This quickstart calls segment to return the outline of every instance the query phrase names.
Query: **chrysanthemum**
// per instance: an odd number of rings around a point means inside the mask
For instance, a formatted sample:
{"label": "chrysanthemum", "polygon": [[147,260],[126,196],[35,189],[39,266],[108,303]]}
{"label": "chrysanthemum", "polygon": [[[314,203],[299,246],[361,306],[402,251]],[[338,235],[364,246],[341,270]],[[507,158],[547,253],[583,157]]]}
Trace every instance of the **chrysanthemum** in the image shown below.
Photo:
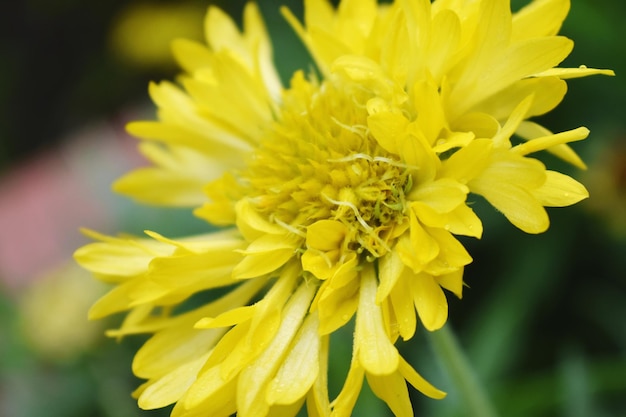
{"label": "chrysanthemum", "polygon": [[[556,34],[569,9],[568,0],[536,0],[512,16],[508,0],[400,0],[380,6],[373,0],[343,0],[336,11],[327,0],[307,0],[302,24],[285,8],[283,13],[316,60],[317,72],[295,72],[287,87],[282,85],[272,62],[272,47],[256,5],[247,4],[242,32],[220,9],[210,7],[205,22],[207,46],[186,40],[174,42],[174,53],[184,70],[179,86],[168,82],[150,85],[150,93],[158,108],[158,121],[131,122],[127,130],[143,140],[139,148],[154,165],[131,172],[116,183],[114,189],[146,203],[196,207],[196,215],[224,229],[219,232],[174,240],[149,231],[146,238],[92,236],[99,241],[77,250],[76,260],[104,280],[117,285],[90,310],[92,319],[128,310],[121,328],[109,334],[154,333],[136,355],[132,370],[147,381],[135,392],[141,408],[151,409],[175,403],[172,416],[294,416],[305,402],[310,416],[350,416],[364,379],[397,416],[412,416],[406,381],[429,397],[442,398],[445,394],[427,383],[399,354],[393,343],[413,337],[419,321],[430,332],[446,323],[448,312],[445,291],[462,296],[464,267],[473,260],[455,236],[481,237],[482,224],[467,200],[470,194],[481,195],[525,233],[540,233],[549,227],[545,206],[568,206],[588,197],[584,186],[568,176],[549,170],[531,154],[545,149],[580,167],[585,166],[566,143],[586,138],[589,131],[583,127],[555,134],[527,119],[551,111],[565,96],[566,79],[611,71],[556,67],[572,50],[573,42]],[[345,384],[336,398],[329,399],[327,384],[329,337],[339,327],[354,324],[353,356]],[[223,295],[206,304],[181,311],[179,306],[198,292],[219,288]]]}

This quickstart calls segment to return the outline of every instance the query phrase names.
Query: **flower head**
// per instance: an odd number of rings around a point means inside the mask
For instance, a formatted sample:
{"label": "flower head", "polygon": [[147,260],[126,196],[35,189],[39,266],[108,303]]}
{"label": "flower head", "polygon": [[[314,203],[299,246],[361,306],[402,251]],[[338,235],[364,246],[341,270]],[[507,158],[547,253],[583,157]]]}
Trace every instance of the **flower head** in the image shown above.
{"label": "flower head", "polygon": [[[588,197],[584,187],[568,176],[550,170],[529,155],[545,149],[578,166],[585,166],[567,143],[585,138],[589,131],[582,127],[555,134],[528,119],[549,111],[561,101],[567,88],[564,79],[612,71],[581,68],[555,68],[572,50],[572,41],[556,35],[570,5],[566,0],[534,1],[512,16],[508,0],[418,0],[379,5],[373,0],[343,0],[336,11],[326,0],[307,0],[302,24],[285,8],[282,12],[313,55],[318,73],[296,72],[284,88],[273,66],[271,44],[255,4],[247,4],[242,32],[221,10],[211,7],[205,20],[207,46],[189,41],[176,41],[173,51],[184,70],[180,86],[165,82],[149,86],[160,120],[131,123],[128,131],[142,139],[141,150],[154,165],[128,174],[115,184],[115,190],[149,203],[196,207],[196,215],[225,229],[216,233],[173,240],[150,231],[147,238],[113,238],[91,233],[99,241],[77,250],[76,260],[102,278],[118,285],[90,310],[93,318],[128,310],[123,326],[109,334],[154,333],[134,358],[133,372],[148,381],[135,392],[142,408],[154,408],[176,403],[172,416],[229,415],[235,412],[242,416],[295,415],[305,402],[311,416],[349,416],[364,379],[396,415],[412,415],[406,381],[429,397],[442,398],[445,394],[429,384],[402,358],[393,343],[413,337],[419,321],[430,332],[446,323],[448,312],[445,290],[462,297],[464,267],[473,260],[456,236],[481,237],[483,225],[470,206],[471,194],[481,195],[524,232],[540,233],[550,225],[544,206],[568,206]],[[330,335],[354,319],[353,357],[343,390],[331,402],[326,384]],[[222,297],[180,314],[178,307],[197,292],[223,287]],[[523,140],[514,145],[513,134]]]}

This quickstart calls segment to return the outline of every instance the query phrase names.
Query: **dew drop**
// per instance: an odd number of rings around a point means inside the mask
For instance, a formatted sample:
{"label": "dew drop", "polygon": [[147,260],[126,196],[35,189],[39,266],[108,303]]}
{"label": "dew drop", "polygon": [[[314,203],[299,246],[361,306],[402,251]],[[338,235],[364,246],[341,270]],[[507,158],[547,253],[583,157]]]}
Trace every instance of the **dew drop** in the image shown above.
{"label": "dew drop", "polygon": [[580,64],[579,69],[586,69],[589,68],[585,65],[581,65]]}
{"label": "dew drop", "polygon": [[447,224],[444,226],[445,230],[448,230],[449,231],[451,227],[449,224]]}
{"label": "dew drop", "polygon": [[448,141],[445,139],[439,139],[436,144],[438,145],[442,145],[446,143]]}

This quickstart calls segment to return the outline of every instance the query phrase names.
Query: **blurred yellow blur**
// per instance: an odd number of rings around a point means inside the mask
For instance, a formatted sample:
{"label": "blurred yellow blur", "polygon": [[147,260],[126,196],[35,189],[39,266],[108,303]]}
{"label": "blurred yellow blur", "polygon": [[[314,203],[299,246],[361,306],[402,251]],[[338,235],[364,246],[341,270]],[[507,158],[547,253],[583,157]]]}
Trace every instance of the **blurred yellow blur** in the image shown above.
{"label": "blurred yellow blur", "polygon": [[109,43],[113,53],[125,64],[141,69],[173,66],[173,59],[170,49],[170,44],[173,39],[180,38],[199,40],[203,37],[202,26],[202,20],[205,10],[195,4],[163,4],[146,3],[142,4],[133,4],[122,10],[114,21],[110,32]]}
{"label": "blurred yellow blur", "polygon": [[70,261],[70,262],[34,281],[22,294],[19,301],[20,325],[24,338],[31,348],[39,355],[44,358],[55,361],[61,361],[72,360],[92,347],[97,341],[102,339],[103,327],[104,323],[98,322],[91,322],[87,320],[87,312],[91,305],[105,290],[105,286],[93,279],[89,273]]}

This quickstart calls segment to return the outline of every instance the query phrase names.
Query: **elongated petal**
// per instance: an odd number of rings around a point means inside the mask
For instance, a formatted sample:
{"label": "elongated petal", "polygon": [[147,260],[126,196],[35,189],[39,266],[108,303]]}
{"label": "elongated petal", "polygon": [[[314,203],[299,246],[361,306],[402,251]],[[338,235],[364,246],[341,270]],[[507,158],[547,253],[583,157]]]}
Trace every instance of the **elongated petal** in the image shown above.
{"label": "elongated petal", "polygon": [[405,267],[401,258],[396,251],[393,251],[379,259],[379,281],[380,281],[377,292],[376,303],[379,304],[383,299],[387,297],[400,278]]}
{"label": "elongated petal", "polygon": [[447,320],[448,314],[448,306],[446,298],[440,286],[430,274],[421,273],[416,275],[411,282],[412,290],[415,306],[421,321],[426,329],[432,331],[436,330],[443,326]]}
{"label": "elongated petal", "polygon": [[453,178],[462,184],[467,184],[467,182],[478,176],[487,166],[489,162],[489,158],[493,145],[493,141],[486,139],[476,139],[466,146],[460,149],[444,162],[441,173],[447,177]]}
{"label": "elongated petal", "polygon": [[571,205],[589,197],[589,194],[584,186],[577,181],[566,175],[553,171],[546,171],[547,178],[545,184],[541,187],[533,191],[534,197],[538,199],[542,205],[550,207],[562,207]]}
{"label": "elongated petal", "polygon": [[420,375],[401,357],[399,365],[399,371],[408,382],[417,389],[424,394],[429,397],[437,399],[441,399],[445,397],[446,393],[437,389],[429,383]]}
{"label": "elongated petal", "polygon": [[381,111],[370,115],[368,118],[368,126],[373,136],[382,147],[388,151],[394,153],[398,152],[398,142],[400,142],[405,134],[408,125],[408,121],[402,114]]}
{"label": "elongated petal", "polygon": [[332,412],[332,417],[351,417],[353,414],[353,409],[362,387],[365,372],[357,359],[353,356],[346,379],[340,393],[331,404]]}
{"label": "elongated petal", "polygon": [[530,140],[514,147],[511,151],[520,155],[524,155],[567,143],[582,140],[588,137],[589,131],[587,128],[581,127],[576,129],[548,136],[541,137]]}
{"label": "elongated petal", "polygon": [[536,77],[549,77],[554,76],[558,77],[563,80],[601,74],[602,75],[615,76],[615,71],[607,69],[602,69],[588,68],[584,65],[577,68],[552,68],[533,75]]}
{"label": "elongated petal", "polygon": [[196,356],[190,361],[179,366],[162,377],[149,384],[141,394],[138,399],[139,406],[143,409],[154,409],[163,407],[178,401],[191,385],[195,381],[197,372],[204,363],[210,352],[205,352],[207,353]]}
{"label": "elongated petal", "polygon": [[522,39],[555,35],[557,34],[563,21],[567,15],[570,5],[570,0],[540,0],[532,2],[513,15],[513,26],[512,39]]}
{"label": "elongated petal", "polygon": [[285,360],[268,386],[266,397],[268,404],[292,404],[304,397],[315,381],[319,373],[320,337],[317,330],[319,323],[319,319],[316,313],[308,316],[299,331]]}
{"label": "elongated petal", "polygon": [[549,223],[548,215],[540,202],[531,193],[516,185],[502,182],[481,182],[477,181],[471,185],[473,191],[484,196],[495,208],[502,212],[513,225],[528,233],[541,233],[548,229]]}
{"label": "elongated petal", "polygon": [[270,235],[269,234],[261,237],[252,242],[244,252],[245,257],[240,263],[236,265],[233,271],[233,277],[237,279],[242,279],[261,276],[265,274],[276,270],[287,262],[294,254],[296,247],[295,242],[291,241],[284,235]]}
{"label": "elongated petal", "polygon": [[399,373],[394,373],[390,375],[378,376],[370,374],[366,374],[368,383],[375,395],[385,401],[393,413],[397,417],[413,417],[413,409],[409,398],[408,391],[405,380]]}
{"label": "elongated petal", "polygon": [[376,278],[373,268],[369,267],[361,273],[361,285],[355,333],[355,342],[359,361],[367,372],[377,375],[388,375],[397,369],[399,357],[398,352],[389,339],[384,329],[381,308],[375,303],[376,293]]}
{"label": "elongated petal", "polygon": [[414,304],[411,293],[411,286],[410,282],[413,277],[412,272],[408,269],[404,271],[402,278],[390,293],[390,300],[397,322],[398,331],[403,340],[409,340],[415,333],[417,323]]}
{"label": "elongated petal", "polygon": [[330,417],[331,410],[330,405],[328,389],[328,379],[327,375],[328,369],[329,341],[329,336],[320,336],[320,350],[318,368],[318,376],[315,381],[312,388],[309,392],[307,400],[307,409],[309,417]]}
{"label": "elongated petal", "polygon": [[[522,122],[516,132],[517,135],[526,140],[530,140],[542,137],[552,136],[553,132],[538,124],[530,121]],[[566,144],[559,144],[546,149],[546,150],[565,161],[581,169],[586,169],[586,165],[573,149],[572,149]]]}
{"label": "elongated petal", "polygon": [[150,263],[156,256],[169,254],[175,250],[172,246],[152,241],[148,239],[116,238],[110,237],[88,230],[83,230],[84,233],[103,242],[91,243],[77,250],[74,254],[74,259],[83,267],[93,272],[121,280],[125,278],[145,273]]}
{"label": "elongated petal", "polygon": [[328,251],[339,248],[348,231],[347,227],[341,222],[330,220],[320,220],[307,227],[307,232],[306,243],[308,247],[314,248],[323,251]]}
{"label": "elongated petal", "polygon": [[270,405],[265,401],[265,392],[268,383],[275,373],[284,359],[287,350],[300,327],[314,294],[315,288],[302,285],[294,294],[285,308],[281,325],[276,335],[255,362],[242,371],[238,379],[237,402],[239,413],[244,416],[257,417],[265,417]]}
{"label": "elongated petal", "polygon": [[464,284],[463,281],[463,275],[464,269],[460,268],[453,272],[444,275],[436,276],[436,280],[439,285],[444,288],[454,293],[459,299],[462,298],[462,292]]}

